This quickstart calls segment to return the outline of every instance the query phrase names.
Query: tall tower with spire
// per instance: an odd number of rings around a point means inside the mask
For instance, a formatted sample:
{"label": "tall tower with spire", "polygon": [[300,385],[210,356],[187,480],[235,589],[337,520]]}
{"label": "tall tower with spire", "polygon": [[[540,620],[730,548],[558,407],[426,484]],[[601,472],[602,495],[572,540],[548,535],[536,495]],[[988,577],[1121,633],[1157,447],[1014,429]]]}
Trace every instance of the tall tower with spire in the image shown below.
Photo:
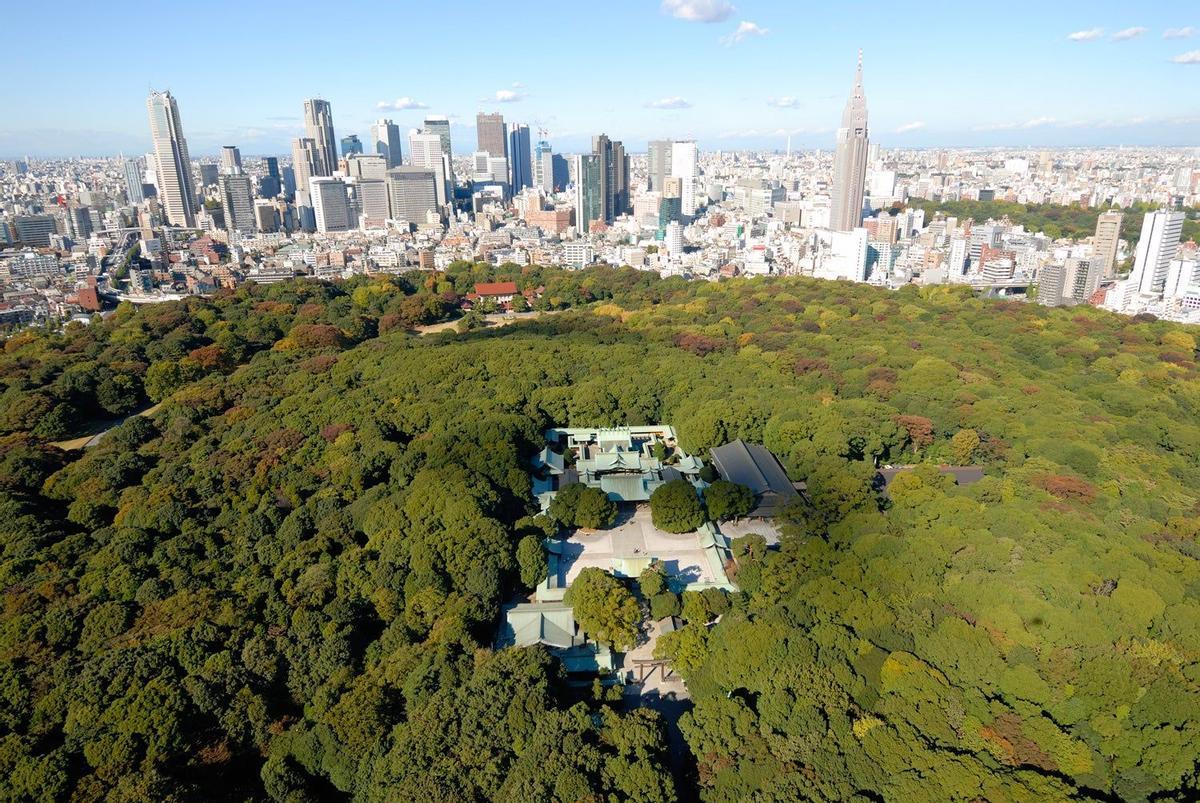
{"label": "tall tower with spire", "polygon": [[837,231],[849,231],[861,225],[868,150],[867,110],[862,80],[862,50],[859,54],[854,87],[843,112],[841,125],[837,133],[830,229]]}
{"label": "tall tower with spire", "polygon": [[192,167],[177,103],[169,91],[151,92],[147,100],[147,105],[154,149],[154,164],[160,200],[170,224],[177,227],[190,228],[195,226],[196,197],[192,173]]}

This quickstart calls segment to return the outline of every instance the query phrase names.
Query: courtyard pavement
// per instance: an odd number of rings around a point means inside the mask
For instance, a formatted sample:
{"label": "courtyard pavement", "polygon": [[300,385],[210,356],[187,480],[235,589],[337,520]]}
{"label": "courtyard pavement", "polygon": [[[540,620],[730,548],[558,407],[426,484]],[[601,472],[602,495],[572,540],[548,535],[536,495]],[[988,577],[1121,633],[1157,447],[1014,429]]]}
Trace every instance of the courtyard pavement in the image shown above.
{"label": "courtyard pavement", "polygon": [[559,568],[559,581],[564,587],[573,582],[583,568],[597,567],[611,572],[614,559],[652,556],[660,560],[668,574],[685,577],[688,581],[717,582],[707,564],[697,533],[674,534],[665,532],[653,526],[649,506],[644,503],[633,508],[623,505],[617,524],[610,530],[578,530],[563,542]]}

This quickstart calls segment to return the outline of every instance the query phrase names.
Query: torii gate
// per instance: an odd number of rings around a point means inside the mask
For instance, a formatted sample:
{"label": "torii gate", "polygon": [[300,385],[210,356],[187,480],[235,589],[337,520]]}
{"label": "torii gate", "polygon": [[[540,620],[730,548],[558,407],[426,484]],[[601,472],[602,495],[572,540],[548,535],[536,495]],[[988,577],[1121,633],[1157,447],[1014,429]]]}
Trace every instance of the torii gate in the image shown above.
{"label": "torii gate", "polygon": [[663,659],[633,659],[632,662],[634,666],[636,678],[638,683],[643,683],[654,674],[655,669],[660,671],[662,681],[666,682],[675,675],[667,660]]}

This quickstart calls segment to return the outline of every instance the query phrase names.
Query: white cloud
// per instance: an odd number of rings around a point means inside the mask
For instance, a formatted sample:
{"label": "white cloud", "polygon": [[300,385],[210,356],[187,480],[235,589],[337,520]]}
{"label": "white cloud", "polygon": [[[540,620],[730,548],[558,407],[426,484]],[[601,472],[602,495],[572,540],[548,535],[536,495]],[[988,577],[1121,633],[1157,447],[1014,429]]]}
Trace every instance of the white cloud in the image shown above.
{"label": "white cloud", "polygon": [[1083,42],[1096,40],[1103,36],[1103,29],[1099,28],[1092,28],[1078,31],[1068,34],[1067,39],[1071,41]]}
{"label": "white cloud", "polygon": [[1196,33],[1196,29],[1191,26],[1185,26],[1183,27],[1166,29],[1163,34],[1163,39],[1177,39],[1190,38]]}
{"label": "white cloud", "polygon": [[1148,31],[1147,27],[1135,26],[1124,29],[1113,34],[1112,41],[1127,41],[1139,37]]}
{"label": "white cloud", "polygon": [[767,98],[767,105],[780,108],[798,108],[801,104],[799,100],[793,96],[783,96],[776,98]]}
{"label": "white cloud", "polygon": [[490,100],[501,103],[508,103],[520,101],[526,96],[522,93],[514,90],[506,89],[496,90],[494,95]]}
{"label": "white cloud", "polygon": [[1057,121],[1052,117],[1044,116],[1017,123],[1005,123],[976,126],[970,130],[981,132],[1037,128],[1052,124]]}
{"label": "white cloud", "polygon": [[427,105],[407,96],[391,101],[381,101],[377,103],[377,108],[394,110],[425,109],[429,108]]}
{"label": "white cloud", "polygon": [[1171,59],[1172,62],[1180,64],[1200,64],[1200,50],[1194,50],[1176,56]]}
{"label": "white cloud", "polygon": [[671,96],[648,102],[644,105],[648,108],[669,110],[672,109],[684,109],[689,108],[693,105],[682,97],[676,96]]}
{"label": "white cloud", "polygon": [[926,123],[922,121],[915,121],[913,122],[907,123],[900,126],[896,129],[895,133],[900,134],[906,133],[922,129],[926,127]]}
{"label": "white cloud", "polygon": [[682,20],[691,22],[710,23],[722,22],[730,17],[736,8],[724,0],[662,0],[661,8],[663,12]]}
{"label": "white cloud", "polygon": [[732,33],[720,38],[720,43],[725,46],[728,47],[738,43],[751,36],[763,36],[769,33],[769,29],[760,26],[753,22],[743,20],[739,24],[736,30]]}

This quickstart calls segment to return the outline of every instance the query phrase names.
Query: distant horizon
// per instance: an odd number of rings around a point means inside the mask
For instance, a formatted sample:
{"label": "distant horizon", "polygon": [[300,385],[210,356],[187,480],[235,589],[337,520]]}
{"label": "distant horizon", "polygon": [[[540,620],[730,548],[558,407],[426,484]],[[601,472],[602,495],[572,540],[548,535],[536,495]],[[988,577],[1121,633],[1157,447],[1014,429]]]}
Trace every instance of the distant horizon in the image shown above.
{"label": "distant horizon", "polygon": [[[476,0],[457,3],[453,14],[417,14],[408,8],[346,3],[337,10],[347,21],[370,20],[330,38],[354,57],[335,59],[308,56],[315,5],[212,0],[205,13],[218,24],[199,25],[191,8],[170,4],[154,9],[153,29],[171,34],[172,58],[147,50],[138,58],[90,66],[84,82],[73,59],[57,57],[128,37],[127,23],[144,11],[130,0],[101,8],[68,0],[61,13],[76,23],[56,28],[51,39],[15,36],[0,54],[0,66],[17,75],[35,62],[40,67],[31,80],[7,83],[0,98],[7,114],[0,130],[0,151],[44,159],[146,152],[150,143],[145,101],[149,87],[169,88],[178,99],[185,136],[197,157],[234,143],[248,154],[287,154],[302,128],[303,99],[318,96],[331,102],[336,135],[365,134],[373,119],[390,116],[405,132],[433,114],[448,117],[456,154],[475,149],[474,114],[481,109],[550,133],[547,138],[560,153],[585,150],[592,134],[603,133],[637,147],[652,139],[695,139],[704,150],[782,150],[790,133],[794,149],[831,148],[861,48],[871,140],[886,148],[1063,147],[1193,147],[1200,143],[1200,95],[1190,90],[1200,78],[1200,11],[1178,3],[1152,2],[1133,7],[1117,0],[1102,0],[1083,6],[1017,0],[998,15],[927,7],[876,26],[836,5],[786,4],[764,0],[613,0],[599,16],[585,6],[531,0],[517,16]],[[528,44],[504,49],[482,69],[436,69],[473,40],[463,38],[463,20],[485,23],[489,41]],[[583,75],[563,67],[562,33],[586,30],[580,46],[603,48],[605,63],[622,66]],[[12,31],[35,30],[44,23],[41,9],[27,4],[11,8],[5,18]],[[547,36],[536,46],[523,19],[544,20]],[[283,56],[274,42],[290,43]]]}
{"label": "distant horizon", "polygon": [[[890,146],[872,141],[885,151],[917,152],[928,151],[973,152],[990,152],[995,151],[1040,153],[1046,151],[1200,151],[1200,144],[1188,145],[1149,145],[1127,144],[1105,145],[970,145]],[[35,156],[31,154],[0,154],[0,162],[21,161],[49,162],[79,160],[103,161],[116,159],[144,157],[154,149],[148,145],[145,150],[132,150],[126,153],[94,154],[68,154],[49,156]],[[700,154],[712,153],[787,154],[785,147],[724,147],[706,148],[701,145]],[[243,159],[291,158],[290,150],[277,152],[249,152],[239,149]],[[806,153],[833,152],[834,146],[792,146],[793,155]],[[192,161],[219,160],[219,150],[191,154]],[[563,155],[586,154],[585,150],[554,150]],[[648,151],[625,148],[629,155],[645,156]],[[453,156],[467,158],[472,153],[455,150]]]}

